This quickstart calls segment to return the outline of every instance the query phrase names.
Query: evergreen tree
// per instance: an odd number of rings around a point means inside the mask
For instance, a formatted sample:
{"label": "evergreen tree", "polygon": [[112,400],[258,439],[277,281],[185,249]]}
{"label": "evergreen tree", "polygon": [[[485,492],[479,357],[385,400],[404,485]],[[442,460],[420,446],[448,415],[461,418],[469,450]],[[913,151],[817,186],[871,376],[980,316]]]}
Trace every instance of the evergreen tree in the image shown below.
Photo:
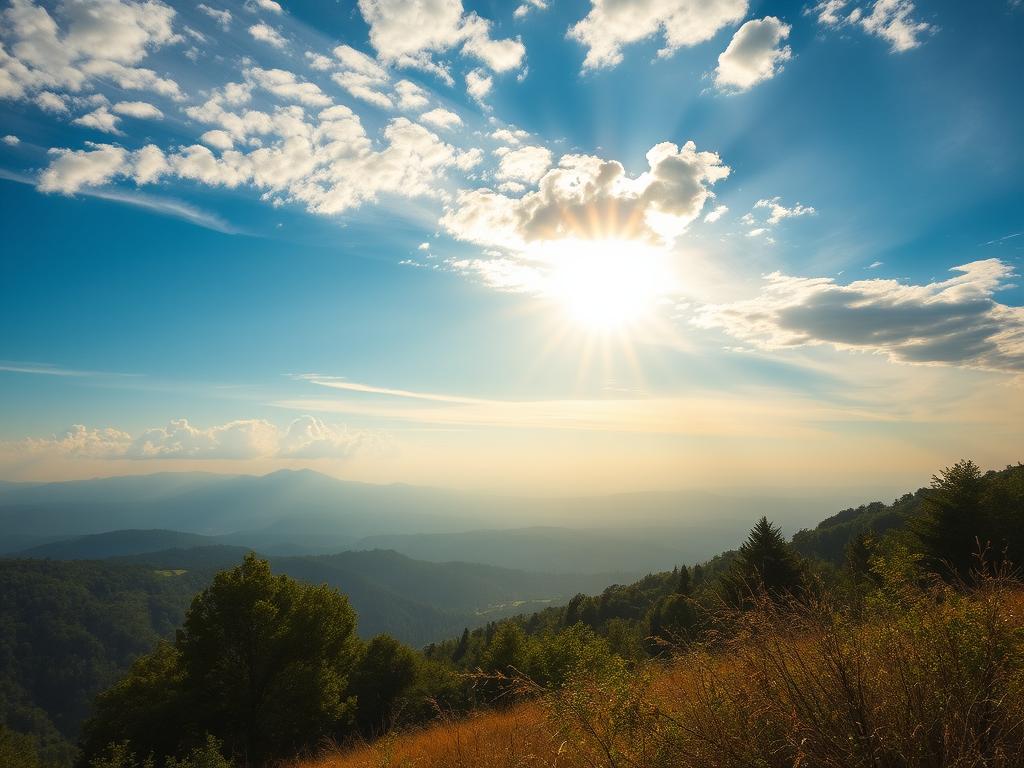
{"label": "evergreen tree", "polygon": [[389,726],[397,713],[402,697],[416,681],[417,668],[415,655],[413,651],[388,635],[382,633],[369,642],[353,673],[349,691],[356,696],[356,720],[361,730],[368,735],[380,734]]}
{"label": "evergreen tree", "polygon": [[687,566],[683,565],[678,570],[677,576],[676,593],[678,594],[687,596],[691,594],[692,590],[691,574]]}
{"label": "evergreen tree", "polygon": [[922,514],[913,520],[912,528],[925,554],[925,565],[933,571],[947,577],[967,578],[972,567],[979,540],[985,545],[988,533],[983,504],[984,481],[982,471],[973,461],[963,460],[932,477],[932,484],[922,508]]}
{"label": "evergreen tree", "polygon": [[469,648],[470,634],[468,628],[465,628],[451,657],[454,662],[459,662],[464,658]]}
{"label": "evergreen tree", "polygon": [[729,572],[722,579],[727,597],[737,604],[742,604],[752,591],[761,590],[774,597],[778,597],[795,593],[802,583],[804,569],[800,558],[782,536],[780,529],[762,517],[755,525],[745,541],[741,546]]}

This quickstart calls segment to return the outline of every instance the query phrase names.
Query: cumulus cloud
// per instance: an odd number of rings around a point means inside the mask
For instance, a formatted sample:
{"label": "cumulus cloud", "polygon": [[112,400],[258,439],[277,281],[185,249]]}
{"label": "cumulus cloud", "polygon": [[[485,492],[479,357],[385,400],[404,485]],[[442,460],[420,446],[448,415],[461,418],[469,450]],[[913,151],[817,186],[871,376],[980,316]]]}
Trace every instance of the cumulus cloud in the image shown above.
{"label": "cumulus cloud", "polygon": [[474,13],[465,14],[461,0],[359,0],[358,4],[363,17],[369,26],[371,43],[382,59],[403,66],[415,66],[430,69],[431,55],[458,48],[465,55],[477,58],[494,71],[501,72],[520,67],[526,49],[518,39],[494,39],[491,35],[492,22]]}
{"label": "cumulus cloud", "polygon": [[265,90],[274,95],[290,101],[295,101],[308,106],[317,107],[323,107],[329,105],[331,101],[316,84],[300,80],[294,73],[281,69],[263,69],[256,67],[245,69],[244,75]]}
{"label": "cumulus cloud", "polygon": [[462,125],[463,121],[457,114],[448,110],[441,108],[436,108],[420,115],[420,121],[441,129],[448,129]]}
{"label": "cumulus cloud", "polygon": [[893,52],[903,52],[919,46],[923,35],[934,31],[933,27],[912,17],[915,7],[911,0],[876,0],[869,13],[865,15],[855,14],[851,16],[851,20],[856,21],[869,33],[878,36],[889,43]]}
{"label": "cumulus cloud", "polygon": [[62,95],[48,91],[42,91],[34,97],[35,104],[41,109],[46,112],[61,114],[66,113],[68,109],[66,98]]}
{"label": "cumulus cloud", "polygon": [[[251,95],[251,85],[231,83],[213,93],[206,103],[186,109],[188,116],[212,129],[203,134],[204,143],[181,147],[163,156],[165,163],[159,175],[141,173],[140,161],[145,158],[151,168],[159,148],[146,148],[146,156],[111,144],[90,144],[84,150],[52,149],[51,162],[38,179],[40,191],[72,194],[83,188],[103,185],[122,177],[143,185],[161,176],[174,176],[208,185],[233,188],[249,184],[266,199],[295,202],[318,214],[335,214],[377,199],[381,193],[409,197],[440,195],[438,181],[450,167],[467,168],[479,161],[478,151],[459,151],[426,128],[405,118],[395,118],[385,126],[379,147],[366,135],[359,117],[348,107],[336,105],[323,110],[313,119],[298,105],[277,108],[271,113],[244,108]],[[236,148],[241,142],[257,146],[248,152]]]}
{"label": "cumulus cloud", "polygon": [[700,213],[711,192],[709,186],[728,176],[730,170],[715,153],[698,151],[692,141],[680,147],[666,141],[653,147],[646,155],[650,170],[632,179],[620,162],[587,155],[564,155],[556,166],[540,177],[537,190],[516,198],[486,188],[460,191],[455,204],[448,207],[441,223],[456,238],[487,246],[523,250],[532,242],[565,239],[632,239],[663,244],[679,235]]}
{"label": "cumulus cloud", "polygon": [[547,10],[548,6],[547,0],[527,0],[518,6],[517,6],[513,14],[514,18],[521,19],[525,17],[531,10],[535,9],[539,11]]}
{"label": "cumulus cloud", "polygon": [[1002,305],[993,297],[1014,275],[1011,267],[998,259],[987,259],[952,268],[956,275],[946,280],[918,285],[883,279],[869,279],[838,285],[833,278],[801,278],[775,273],[768,275],[762,292],[754,299],[701,308],[694,320],[699,326],[722,329],[731,336],[767,349],[817,345],[882,354],[897,362],[952,365],[1017,373],[1024,373],[1024,308]]}
{"label": "cumulus cloud", "polygon": [[817,212],[815,208],[811,206],[805,206],[798,202],[793,206],[788,208],[781,204],[781,197],[776,197],[769,199],[764,199],[758,200],[755,204],[755,208],[761,208],[766,209],[770,212],[766,224],[773,225],[777,224],[784,219],[789,218],[811,215],[815,215]]}
{"label": "cumulus cloud", "polygon": [[709,223],[713,223],[721,219],[724,214],[728,212],[729,208],[725,205],[718,205],[711,211],[705,215],[704,222]]}
{"label": "cumulus cloud", "polygon": [[659,56],[668,56],[678,49],[710,40],[720,29],[738,22],[746,15],[748,5],[747,0],[591,0],[592,6],[587,16],[569,30],[569,36],[586,46],[587,52],[583,65],[586,70],[613,66],[623,61],[622,47],[660,34],[664,37],[664,46],[659,52]]}
{"label": "cumulus cloud", "polygon": [[275,48],[282,49],[287,46],[287,41],[276,28],[264,23],[258,23],[249,27],[248,32],[255,39],[268,44]]}
{"label": "cumulus cloud", "polygon": [[48,438],[29,438],[5,445],[27,455],[54,454],[74,458],[121,460],[181,459],[242,460],[261,458],[345,458],[374,438],[369,434],[326,423],[315,417],[306,415],[292,420],[284,430],[266,420],[258,419],[238,420],[206,428],[197,427],[185,419],[173,419],[165,426],[146,429],[136,435],[114,428],[90,428],[83,425],[74,425],[62,433]]}
{"label": "cumulus cloud", "polygon": [[20,143],[20,139],[15,135],[9,134],[3,136],[2,141],[5,144],[9,146],[16,146]]}
{"label": "cumulus cloud", "polygon": [[516,149],[510,149],[506,147],[500,148],[494,152],[501,158],[496,174],[497,179],[535,183],[542,177],[551,165],[552,159],[552,152],[544,146],[524,146]]}
{"label": "cumulus cloud", "polygon": [[208,16],[220,25],[225,31],[229,29],[232,19],[232,14],[227,9],[216,9],[206,4],[200,3],[197,7],[201,12]]}
{"label": "cumulus cloud", "polygon": [[429,101],[425,91],[414,83],[408,80],[401,80],[395,83],[394,90],[398,99],[398,105],[401,109],[408,110],[418,110],[428,105]]}
{"label": "cumulus cloud", "polygon": [[137,101],[124,101],[113,104],[112,110],[118,114],[140,119],[162,119],[164,116],[162,111],[155,106],[147,102]]}
{"label": "cumulus cloud", "polygon": [[[182,41],[173,28],[174,10],[159,0],[64,0],[56,5],[54,15],[31,0],[13,0],[0,19],[0,98],[29,99],[35,92],[61,90],[79,92],[88,87],[95,78],[109,78],[121,87],[129,89],[155,89],[174,98],[182,97],[177,84],[150,70],[136,67],[151,51]],[[51,98],[48,106],[56,108]]]}
{"label": "cumulus cloud", "polygon": [[849,25],[858,26],[868,33],[881,38],[889,43],[893,53],[903,52],[919,46],[924,35],[934,33],[937,29],[932,25],[913,18],[915,6],[912,0],[875,0],[866,13],[863,7],[854,7],[847,12],[850,0],[823,0],[806,11],[816,16],[819,23],[830,28],[837,28]]}
{"label": "cumulus cloud", "polygon": [[772,78],[781,71],[784,63],[790,60],[792,55],[790,47],[781,45],[789,35],[792,27],[771,16],[758,20],[747,21],[737,30],[726,49],[718,58],[718,65],[715,71],[715,83],[718,90],[733,91],[745,91],[758,83]]}
{"label": "cumulus cloud", "polygon": [[101,106],[91,112],[77,118],[72,121],[74,124],[111,134],[121,135],[123,133],[119,129],[119,122],[120,118],[110,112],[106,106]]}
{"label": "cumulus cloud", "polygon": [[487,75],[482,70],[472,70],[466,74],[466,78],[467,93],[474,99],[479,102],[483,100],[491,90],[493,85],[493,78]]}

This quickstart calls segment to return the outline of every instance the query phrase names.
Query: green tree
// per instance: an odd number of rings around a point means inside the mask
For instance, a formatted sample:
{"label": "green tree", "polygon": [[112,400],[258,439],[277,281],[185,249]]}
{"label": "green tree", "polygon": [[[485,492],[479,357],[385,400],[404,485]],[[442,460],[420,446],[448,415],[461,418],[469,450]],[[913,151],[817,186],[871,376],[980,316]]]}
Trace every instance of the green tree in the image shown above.
{"label": "green tree", "polygon": [[763,516],[755,525],[739,550],[729,570],[722,579],[727,597],[737,603],[744,603],[752,591],[763,590],[774,598],[795,593],[803,582],[804,569],[800,558],[783,537],[780,529]]}
{"label": "green tree", "polygon": [[375,637],[368,643],[351,676],[350,692],[356,696],[356,719],[360,729],[369,734],[377,734],[386,729],[396,714],[402,698],[415,683],[417,676],[417,660],[413,651],[388,635],[383,634]]}
{"label": "green tree", "polygon": [[967,578],[971,569],[980,538],[982,544],[986,543],[988,529],[983,501],[984,478],[980,468],[971,460],[963,460],[933,476],[931,488],[927,494],[920,515],[912,521],[912,530],[920,544],[925,557],[925,567],[946,577]]}
{"label": "green tree", "polygon": [[689,596],[692,591],[692,582],[689,568],[685,564],[679,568],[677,578],[676,593],[682,595]]}
{"label": "green tree", "polygon": [[306,585],[283,575],[274,577],[267,562],[250,553],[239,567],[217,574],[212,584],[195,598],[177,638],[188,703],[200,727],[221,739],[229,753],[237,756],[246,764],[260,765],[312,745],[348,718],[354,706],[346,695],[349,674],[358,656],[358,643],[354,634],[356,617],[345,596],[327,586]]}
{"label": "green tree", "polygon": [[42,768],[38,757],[35,739],[30,736],[12,731],[0,723],[0,765],[4,768]]}

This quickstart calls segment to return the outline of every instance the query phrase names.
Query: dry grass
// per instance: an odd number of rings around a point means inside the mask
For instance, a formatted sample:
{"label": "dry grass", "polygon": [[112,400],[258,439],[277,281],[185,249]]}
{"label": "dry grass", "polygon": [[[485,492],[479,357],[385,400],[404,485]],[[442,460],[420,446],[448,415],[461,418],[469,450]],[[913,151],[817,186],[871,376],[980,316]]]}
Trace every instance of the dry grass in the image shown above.
{"label": "dry grass", "polygon": [[505,711],[485,713],[460,721],[445,719],[422,730],[396,735],[370,745],[331,753],[294,768],[504,768],[546,766],[556,768],[993,768],[1024,766],[1024,590],[993,579],[967,596],[946,588],[887,597],[860,619],[826,605],[776,607],[769,602],[737,618],[728,641],[685,653],[669,668],[655,665],[580,676],[563,689]]}
{"label": "dry grass", "polygon": [[370,744],[348,749],[332,750],[319,758],[301,763],[301,768],[450,768],[537,768],[541,766],[569,765],[558,760],[559,745],[548,726],[546,712],[537,702],[518,705],[506,710],[478,713],[462,720],[444,717],[429,727],[387,737]]}

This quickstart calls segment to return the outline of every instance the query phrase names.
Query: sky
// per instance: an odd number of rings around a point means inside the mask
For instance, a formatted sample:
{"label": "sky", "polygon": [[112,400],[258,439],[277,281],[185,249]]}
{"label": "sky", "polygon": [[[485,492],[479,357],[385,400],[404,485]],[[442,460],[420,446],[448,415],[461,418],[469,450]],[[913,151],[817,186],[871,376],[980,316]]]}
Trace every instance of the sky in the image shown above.
{"label": "sky", "polygon": [[1024,141],[1024,4],[1017,0],[831,0],[801,3],[748,0],[337,0],[165,2],[161,0],[0,0],[0,479],[40,481],[163,471],[263,472],[307,466],[342,478],[545,495],[698,488],[725,492],[916,488],[962,456],[994,469],[1024,459]]}

